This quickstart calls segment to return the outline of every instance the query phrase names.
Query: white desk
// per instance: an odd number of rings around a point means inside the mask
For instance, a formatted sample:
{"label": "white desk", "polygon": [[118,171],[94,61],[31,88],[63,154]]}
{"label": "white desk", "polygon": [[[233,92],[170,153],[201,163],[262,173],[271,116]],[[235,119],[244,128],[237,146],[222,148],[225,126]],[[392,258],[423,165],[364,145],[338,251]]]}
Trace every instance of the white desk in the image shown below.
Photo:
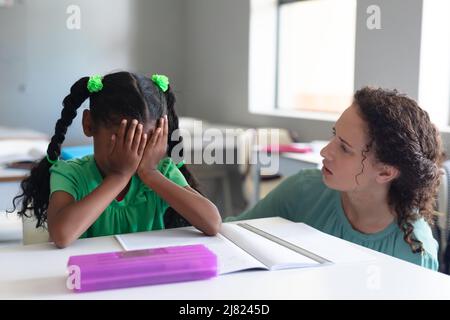
{"label": "white desk", "polygon": [[66,265],[70,255],[122,250],[114,236],[77,240],[71,247],[60,250],[49,244],[5,247],[0,249],[0,299],[205,299],[252,299],[256,300],[265,299],[450,299],[450,277],[388,256],[368,249],[363,249],[374,255],[375,261],[368,263],[336,264],[314,268],[294,269],[278,271],[250,271],[224,275],[208,280],[94,292],[77,294],[66,289]]}

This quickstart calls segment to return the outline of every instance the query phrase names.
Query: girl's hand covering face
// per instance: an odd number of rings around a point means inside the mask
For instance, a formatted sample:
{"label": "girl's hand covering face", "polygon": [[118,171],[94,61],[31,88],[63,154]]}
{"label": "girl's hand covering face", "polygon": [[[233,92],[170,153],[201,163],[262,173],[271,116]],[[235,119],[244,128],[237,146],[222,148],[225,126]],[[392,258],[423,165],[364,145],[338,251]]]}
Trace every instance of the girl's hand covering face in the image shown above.
{"label": "girl's hand covering face", "polygon": [[143,125],[139,124],[137,120],[132,120],[127,130],[127,120],[123,119],[120,124],[117,134],[112,134],[109,145],[107,161],[107,174],[130,177],[135,174],[142,158],[147,140],[147,134],[143,133]]}
{"label": "girl's hand covering face", "polygon": [[151,133],[148,139],[147,145],[145,147],[141,161],[138,168],[138,174],[140,174],[155,170],[160,161],[165,157],[167,152],[168,130],[168,123],[167,116],[165,116],[161,118],[160,117],[159,122],[155,128]]}

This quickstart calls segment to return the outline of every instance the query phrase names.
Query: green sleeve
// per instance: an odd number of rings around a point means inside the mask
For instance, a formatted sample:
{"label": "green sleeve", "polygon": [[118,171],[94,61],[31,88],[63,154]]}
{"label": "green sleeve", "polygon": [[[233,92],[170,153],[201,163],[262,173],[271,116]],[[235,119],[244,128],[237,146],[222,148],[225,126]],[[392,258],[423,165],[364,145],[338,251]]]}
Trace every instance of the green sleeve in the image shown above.
{"label": "green sleeve", "polygon": [[56,191],[64,191],[72,195],[75,200],[79,200],[79,194],[78,189],[77,176],[71,165],[64,161],[61,160],[56,163],[50,168],[50,195]]}
{"label": "green sleeve", "polygon": [[176,166],[172,159],[170,158],[165,158],[160,161],[160,162],[158,166],[158,170],[168,179],[180,186],[185,187],[189,185],[184,176],[181,172]]}
{"label": "green sleeve", "polygon": [[[161,160],[158,166],[158,169],[165,177],[181,187],[185,187],[189,185],[181,171],[177,168],[175,164],[171,158],[165,158]],[[167,209],[170,205],[168,203],[158,196],[159,200],[158,207],[158,211],[164,214]]]}
{"label": "green sleeve", "polygon": [[257,203],[254,207],[234,217],[226,217],[225,222],[240,220],[261,218],[279,216],[287,219],[292,220],[292,216],[298,212],[297,208],[301,206],[302,193],[304,189],[304,172],[302,171],[297,174],[291,176],[285,180],[273,190],[264,198]]}

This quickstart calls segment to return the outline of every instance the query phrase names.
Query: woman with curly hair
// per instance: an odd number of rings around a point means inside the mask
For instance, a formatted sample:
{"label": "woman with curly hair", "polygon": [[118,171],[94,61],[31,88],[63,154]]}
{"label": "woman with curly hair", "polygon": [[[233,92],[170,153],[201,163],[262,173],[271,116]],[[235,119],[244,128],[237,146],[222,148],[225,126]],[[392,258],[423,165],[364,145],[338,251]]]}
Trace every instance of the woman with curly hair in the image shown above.
{"label": "woman with curly hair", "polygon": [[440,137],[436,128],[430,121],[428,114],[418,106],[414,100],[394,90],[365,87],[355,93],[353,104],[343,112],[333,128],[333,138],[320,152],[324,159],[322,170],[304,170],[286,180],[270,193],[253,208],[226,221],[258,218],[270,216],[280,216],[296,222],[303,222],[327,233],[381,252],[434,270],[438,270],[438,261],[437,257],[438,245],[433,236],[430,228],[440,177],[440,167],[443,160],[443,153]]}

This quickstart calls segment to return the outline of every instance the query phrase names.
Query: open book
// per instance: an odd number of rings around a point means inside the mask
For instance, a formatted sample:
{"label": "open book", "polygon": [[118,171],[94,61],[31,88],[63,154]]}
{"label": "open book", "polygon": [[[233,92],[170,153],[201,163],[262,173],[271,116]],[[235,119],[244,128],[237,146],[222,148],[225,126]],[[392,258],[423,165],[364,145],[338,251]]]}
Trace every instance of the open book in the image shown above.
{"label": "open book", "polygon": [[273,217],[239,222],[223,223],[220,233],[213,237],[208,237],[192,227],[119,235],[115,237],[125,250],[132,250],[161,247],[178,245],[203,244],[216,254],[218,258],[218,273],[223,274],[245,270],[256,269],[274,270],[292,268],[315,267],[332,263],[337,261],[341,262],[367,260],[371,256],[348,242],[328,235],[302,223],[295,223],[279,217]]}

